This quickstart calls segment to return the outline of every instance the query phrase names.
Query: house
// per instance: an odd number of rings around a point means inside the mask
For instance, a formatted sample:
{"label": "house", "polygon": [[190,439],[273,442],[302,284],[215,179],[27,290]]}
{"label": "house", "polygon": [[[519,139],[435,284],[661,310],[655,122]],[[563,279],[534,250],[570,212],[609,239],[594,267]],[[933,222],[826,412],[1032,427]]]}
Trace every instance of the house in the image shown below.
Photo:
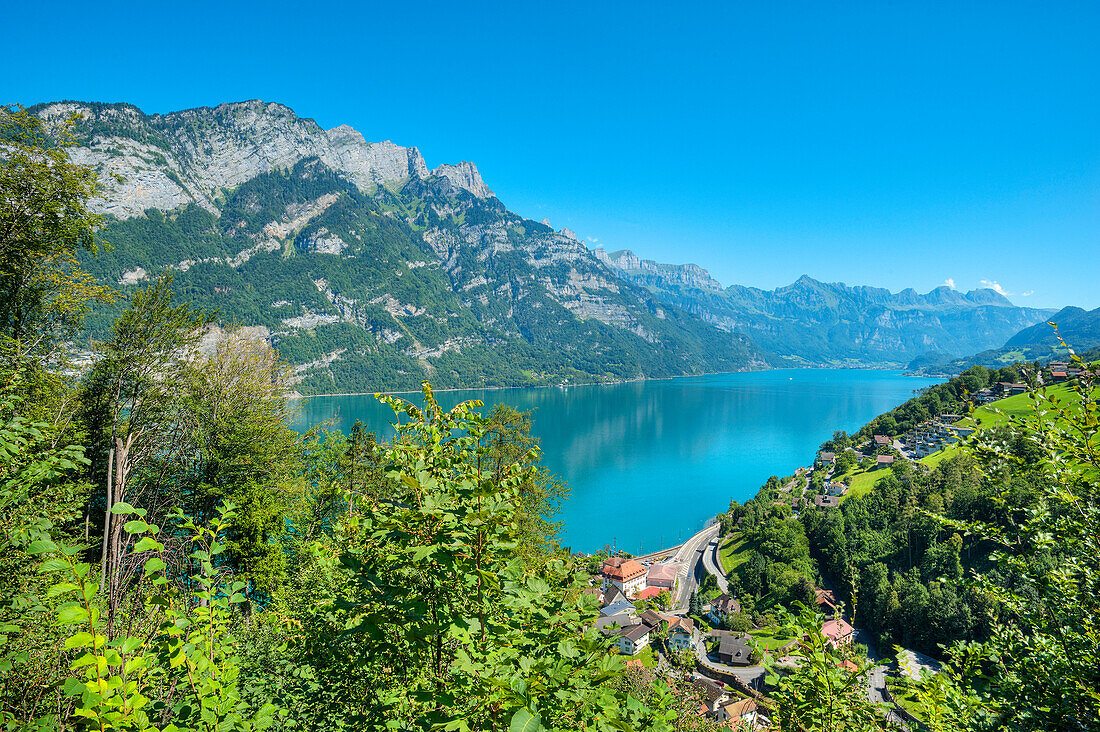
{"label": "house", "polygon": [[977,391],[974,395],[974,401],[980,404],[986,404],[994,401],[996,397],[992,389],[987,387]]}
{"label": "house", "polygon": [[651,631],[647,625],[639,624],[620,629],[618,637],[617,645],[621,654],[634,656],[649,644]]}
{"label": "house", "polygon": [[1070,368],[1070,364],[1068,362],[1052,361],[1048,364],[1048,368],[1052,371],[1061,371],[1063,372]]}
{"label": "house", "polygon": [[624,599],[620,599],[609,605],[604,607],[600,612],[601,616],[609,617],[621,613],[626,613],[632,616],[636,616],[636,609],[631,601]]}
{"label": "house", "polygon": [[669,619],[668,640],[668,645],[670,649],[679,651],[691,649],[695,634],[694,622],[689,618],[675,616]]}
{"label": "house", "polygon": [[885,467],[891,465],[894,461],[894,456],[890,455],[878,455],[876,458],[876,467]]}
{"label": "house", "polygon": [[664,562],[666,563],[653,564],[649,569],[646,580],[648,586],[652,587],[672,589],[675,585],[677,576],[682,566],[679,562]]}
{"label": "house", "polygon": [[835,453],[831,452],[823,452],[819,456],[820,463],[829,464],[835,464],[836,460]]}
{"label": "house", "polygon": [[608,586],[603,595],[602,607],[606,607],[614,603],[619,600],[625,600],[627,599],[620,589],[614,586]]}
{"label": "house", "polygon": [[596,629],[609,634],[614,628],[622,628],[637,624],[638,621],[635,615],[623,612],[609,616],[600,616],[595,622]]}
{"label": "house", "polygon": [[716,625],[720,624],[729,614],[737,613],[741,612],[741,607],[739,602],[734,598],[727,594],[722,594],[710,603],[710,608],[708,612],[708,618]]}
{"label": "house", "polygon": [[692,684],[701,698],[706,713],[712,713],[718,710],[723,701],[729,698],[728,694],[724,688],[713,680],[697,674]]}
{"label": "house", "polygon": [[963,416],[955,414],[944,413],[939,416],[939,422],[947,424],[952,424],[961,420]]}
{"label": "house", "polygon": [[853,627],[846,621],[842,618],[837,617],[825,622],[821,628],[821,632],[835,648],[840,648],[851,644],[854,631]]}
{"label": "house", "polygon": [[634,595],[635,600],[648,600],[656,598],[661,592],[668,591],[660,587],[655,587],[649,586]]}
{"label": "house", "polygon": [[[999,382],[996,384],[1003,396],[1010,396],[1024,393],[1028,390],[1028,386],[1026,383],[1018,382]],[[1067,369],[1067,375],[1069,372]]]}
{"label": "house", "polygon": [[758,714],[758,705],[753,699],[745,698],[720,707],[716,712],[715,719],[720,722],[730,722],[739,724],[741,729],[750,728],[755,728]]}
{"label": "house", "polygon": [[1059,371],[1052,371],[1051,373],[1053,381],[1058,382],[1065,381],[1068,377],[1067,373],[1064,369]]}
{"label": "house", "polygon": [[828,495],[837,497],[842,496],[847,492],[848,486],[840,482],[830,482],[827,486]]}
{"label": "house", "polygon": [[618,588],[628,597],[644,588],[646,583],[646,570],[644,566],[635,560],[621,557],[611,557],[604,562],[601,572],[605,585],[612,585]]}
{"label": "house", "polygon": [[825,495],[817,495],[814,499],[814,505],[819,508],[828,507],[839,507],[839,500],[837,497]]}
{"label": "house", "polygon": [[720,636],[718,651],[718,657],[720,662],[727,665],[737,665],[744,666],[751,665],[753,658],[753,653],[750,643],[750,636],[725,633]]}
{"label": "house", "polygon": [[876,447],[889,446],[892,442],[889,436],[881,435],[874,435],[874,442]]}
{"label": "house", "polygon": [[652,610],[647,610],[638,617],[640,622],[655,630],[660,628],[664,622],[667,622],[667,619],[659,613]]}
{"label": "house", "polygon": [[837,605],[835,596],[832,591],[821,588],[815,588],[815,598],[819,612],[820,612],[828,618],[832,618],[836,611]]}

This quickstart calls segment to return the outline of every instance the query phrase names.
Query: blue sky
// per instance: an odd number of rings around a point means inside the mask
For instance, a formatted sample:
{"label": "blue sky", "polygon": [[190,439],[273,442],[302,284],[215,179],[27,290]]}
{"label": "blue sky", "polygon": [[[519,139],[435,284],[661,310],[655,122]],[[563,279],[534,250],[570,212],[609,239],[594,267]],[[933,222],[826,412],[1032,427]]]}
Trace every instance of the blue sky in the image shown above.
{"label": "blue sky", "polygon": [[30,103],[59,99],[127,101],[152,113],[252,98],[282,102],[326,127],[348,122],[367,137],[418,146],[430,165],[472,159],[501,200],[522,215],[550,221],[611,250],[629,247],[645,258],[702,264],[722,282],[773,288],[807,274],[819,279],[926,291],[949,280],[963,290],[995,282],[1019,305],[1100,307],[1100,3],[931,2],[655,4],[636,0],[628,3],[374,4],[230,3],[5,3],[6,39],[0,47],[0,102]]}

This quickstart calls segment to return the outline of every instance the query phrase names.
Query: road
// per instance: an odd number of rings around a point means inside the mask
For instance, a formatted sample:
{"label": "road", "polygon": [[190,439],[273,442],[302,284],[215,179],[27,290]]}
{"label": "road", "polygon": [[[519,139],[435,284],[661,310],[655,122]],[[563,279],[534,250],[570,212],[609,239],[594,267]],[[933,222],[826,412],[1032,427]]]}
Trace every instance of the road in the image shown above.
{"label": "road", "polygon": [[672,608],[673,612],[687,610],[691,595],[698,586],[701,574],[700,570],[701,560],[711,541],[716,539],[720,527],[717,522],[693,536],[683,544],[676,552],[675,561],[682,563],[677,578],[677,592]]}
{"label": "road", "polygon": [[716,672],[734,676],[750,686],[758,685],[766,672],[764,667],[759,665],[739,667],[731,666],[713,661],[707,657],[705,646],[705,640],[701,639],[694,643],[694,650],[697,659],[704,668]]}
{"label": "road", "polygon": [[868,697],[871,702],[883,705],[882,709],[885,715],[886,721],[898,728],[908,729],[909,725],[895,710],[892,702],[889,697],[886,685],[887,674],[893,671],[894,662],[888,657],[880,656],[872,635],[863,629],[856,629],[854,640],[868,646],[868,660],[876,664],[868,673],[867,682]]}
{"label": "road", "polygon": [[716,577],[720,591],[723,593],[728,593],[728,581],[725,573],[721,571],[718,565],[718,554],[721,543],[721,537],[715,536],[709,543],[702,555],[702,560],[704,568],[708,573]]}

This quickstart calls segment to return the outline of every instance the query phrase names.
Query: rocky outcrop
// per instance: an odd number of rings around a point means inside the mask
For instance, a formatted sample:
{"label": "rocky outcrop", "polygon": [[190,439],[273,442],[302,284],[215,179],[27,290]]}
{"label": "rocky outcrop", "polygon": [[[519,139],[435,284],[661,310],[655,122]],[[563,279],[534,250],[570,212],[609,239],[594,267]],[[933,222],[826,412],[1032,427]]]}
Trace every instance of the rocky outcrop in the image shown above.
{"label": "rocky outcrop", "polygon": [[444,177],[457,187],[472,193],[475,197],[482,198],[494,197],[493,193],[484,182],[476,166],[472,163],[464,161],[456,165],[442,164],[432,171],[432,175]]}
{"label": "rocky outcrop", "polygon": [[140,215],[152,207],[166,212],[194,202],[216,215],[218,197],[256,176],[279,169],[289,169],[306,158],[317,158],[366,193],[380,186],[399,187],[412,178],[440,176],[481,199],[494,197],[473,164],[442,165],[430,172],[418,150],[387,141],[371,143],[347,124],[325,131],[311,119],[298,117],[286,106],[255,100],[149,116],[132,105],[65,102],[40,105],[33,110],[42,118],[54,123],[78,116],[76,131],[81,145],[72,151],[74,161],[95,167],[103,194],[92,203],[95,211],[124,219]]}
{"label": "rocky outcrop", "polygon": [[631,278],[644,284],[656,287],[678,287],[717,291],[721,289],[720,283],[712,278],[707,270],[694,264],[677,265],[660,263],[653,260],[642,259],[629,250],[622,250],[608,254],[603,248],[597,248],[592,252],[598,259],[612,269],[621,272]]}

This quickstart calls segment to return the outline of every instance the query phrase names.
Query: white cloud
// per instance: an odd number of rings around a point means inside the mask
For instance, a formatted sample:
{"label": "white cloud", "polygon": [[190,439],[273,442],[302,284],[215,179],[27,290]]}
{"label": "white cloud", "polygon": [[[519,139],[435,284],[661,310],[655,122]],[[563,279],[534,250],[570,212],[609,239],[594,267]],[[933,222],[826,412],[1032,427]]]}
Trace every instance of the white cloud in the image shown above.
{"label": "white cloud", "polygon": [[1025,297],[1031,296],[1034,292],[1034,290],[1029,290],[1024,292],[1020,293],[1020,296]]}
{"label": "white cloud", "polygon": [[594,243],[594,244],[599,242],[599,239],[596,237],[586,237],[586,238],[590,243]]}
{"label": "white cloud", "polygon": [[979,281],[983,287],[991,289],[1001,295],[1006,297],[1011,295],[1012,293],[1008,292],[1004,287],[997,282],[983,279]]}
{"label": "white cloud", "polygon": [[955,279],[949,277],[945,279],[941,286],[946,286],[953,290],[956,289]]}

